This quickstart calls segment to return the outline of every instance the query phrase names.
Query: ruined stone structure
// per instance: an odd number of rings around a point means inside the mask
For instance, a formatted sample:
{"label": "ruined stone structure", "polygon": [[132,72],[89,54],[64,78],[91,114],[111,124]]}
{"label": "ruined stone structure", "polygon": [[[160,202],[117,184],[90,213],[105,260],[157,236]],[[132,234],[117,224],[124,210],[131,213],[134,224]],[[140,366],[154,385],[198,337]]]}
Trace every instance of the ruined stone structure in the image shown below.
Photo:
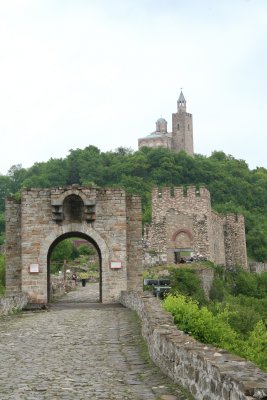
{"label": "ruined stone structure", "polygon": [[154,189],[152,193],[152,223],[145,226],[144,243],[146,251],[146,256],[147,264],[149,264],[149,254],[157,258],[159,263],[167,263],[180,262],[181,258],[185,254],[190,257],[197,256],[205,258],[213,262],[222,265],[229,266],[240,265],[247,270],[247,261],[244,218],[242,215],[234,215],[230,214],[223,216],[212,211],[211,206],[210,193],[206,188],[202,187],[198,190],[194,187],[189,187],[185,193],[183,187],[177,187],[171,192],[170,188],[158,189]]}
{"label": "ruined stone structure", "polygon": [[87,240],[94,245],[98,253],[100,261],[100,298],[102,302],[107,303],[117,302],[120,294],[121,290],[142,290],[141,249],[141,203],[139,197],[126,195],[124,190],[116,189],[79,187],[79,185],[73,185],[69,187],[46,189],[26,189],[22,191],[20,202],[7,198],[6,205],[6,285],[7,295],[23,292],[29,296],[31,303],[44,304],[49,301],[50,285],[50,257],[54,248],[60,241],[69,237],[79,237]]}
{"label": "ruined stone structure", "polygon": [[172,114],[172,132],[169,133],[167,130],[167,122],[165,119],[161,118],[156,121],[156,130],[147,136],[138,140],[138,147],[140,148],[145,146],[154,148],[157,147],[163,147],[171,149],[178,153],[183,150],[192,156],[194,155],[193,136],[193,121],[192,114],[186,112],[186,101],[184,96],[182,92],[181,92],[177,102],[177,112]]}

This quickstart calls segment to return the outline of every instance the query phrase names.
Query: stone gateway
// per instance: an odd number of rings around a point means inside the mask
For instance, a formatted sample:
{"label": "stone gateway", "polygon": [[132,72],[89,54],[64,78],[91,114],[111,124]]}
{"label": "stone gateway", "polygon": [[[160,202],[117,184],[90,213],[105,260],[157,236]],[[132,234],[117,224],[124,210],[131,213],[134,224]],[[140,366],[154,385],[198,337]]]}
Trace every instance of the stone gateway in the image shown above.
{"label": "stone gateway", "polygon": [[7,295],[22,292],[27,293],[32,304],[45,304],[49,302],[50,286],[50,259],[53,249],[61,240],[71,237],[78,237],[86,239],[94,245],[98,253],[100,262],[100,301],[107,303],[118,302],[122,290],[142,291],[142,242],[141,201],[139,197],[126,195],[125,191],[121,189],[97,188],[82,187],[78,185],[73,185],[68,187],[45,189],[23,189],[20,201],[8,198],[6,202],[6,289]]}

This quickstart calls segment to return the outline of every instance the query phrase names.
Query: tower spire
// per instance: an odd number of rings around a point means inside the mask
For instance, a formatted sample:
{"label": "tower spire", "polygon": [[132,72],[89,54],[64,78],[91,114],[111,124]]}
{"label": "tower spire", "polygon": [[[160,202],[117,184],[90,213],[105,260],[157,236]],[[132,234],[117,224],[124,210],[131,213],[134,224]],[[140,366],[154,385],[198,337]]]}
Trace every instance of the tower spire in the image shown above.
{"label": "tower spire", "polygon": [[178,112],[181,111],[187,112],[186,111],[186,100],[183,94],[182,89],[181,87],[181,91],[177,102],[177,108]]}

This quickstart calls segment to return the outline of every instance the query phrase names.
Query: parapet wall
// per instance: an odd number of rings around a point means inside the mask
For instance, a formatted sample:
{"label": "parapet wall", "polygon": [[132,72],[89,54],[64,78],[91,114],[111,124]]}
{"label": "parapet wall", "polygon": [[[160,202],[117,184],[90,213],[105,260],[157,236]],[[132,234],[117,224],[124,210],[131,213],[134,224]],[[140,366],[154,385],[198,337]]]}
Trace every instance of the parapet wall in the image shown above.
{"label": "parapet wall", "polygon": [[160,301],[149,295],[139,294],[133,291],[129,292],[121,292],[121,302],[124,306],[136,311],[142,322],[142,333],[148,347],[150,355],[155,364],[161,368],[161,370],[177,383],[188,389],[192,394],[196,400],[241,400],[266,399],[267,393],[267,374],[262,371],[253,364],[239,357],[208,345],[202,344],[183,332],[178,330],[174,324],[172,316],[164,311],[161,307]]}
{"label": "parapet wall", "polygon": [[155,188],[152,192],[152,221],[158,222],[164,217],[168,210],[172,208],[180,211],[180,212],[192,214],[193,212],[195,213],[206,214],[210,213],[211,209],[210,192],[205,188],[200,186],[199,190],[195,187],[189,187],[186,189],[182,187],[175,187],[172,191],[170,187],[166,187],[161,189]]}
{"label": "parapet wall", "polygon": [[24,293],[16,293],[15,295],[2,297],[0,299],[0,316],[7,315],[20,310],[24,307],[25,307],[28,301],[28,296]]}

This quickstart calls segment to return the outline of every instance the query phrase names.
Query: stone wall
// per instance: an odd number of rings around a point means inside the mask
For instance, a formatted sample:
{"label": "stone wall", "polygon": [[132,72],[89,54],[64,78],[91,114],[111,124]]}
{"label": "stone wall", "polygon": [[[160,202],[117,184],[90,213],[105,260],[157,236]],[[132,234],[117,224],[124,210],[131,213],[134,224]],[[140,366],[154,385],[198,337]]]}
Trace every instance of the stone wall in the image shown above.
{"label": "stone wall", "polygon": [[11,199],[6,201],[5,209],[6,223],[6,238],[5,247],[6,269],[6,295],[17,293],[21,292],[21,229],[21,203]]}
{"label": "stone wall", "polygon": [[127,196],[126,199],[127,221],[127,286],[128,290],[142,290],[143,286],[143,274],[142,262],[139,261],[142,259],[142,220],[141,205],[141,201],[140,197],[136,196]]}
{"label": "stone wall", "polygon": [[62,296],[70,291],[75,289],[76,287],[76,282],[70,279],[65,280],[60,277],[52,277],[51,282],[51,284],[50,289],[51,287],[50,299],[52,300],[54,299]]}
{"label": "stone wall", "polygon": [[249,265],[249,271],[252,273],[262,273],[267,271],[267,263],[254,262],[250,262]]}
{"label": "stone wall", "polygon": [[198,268],[197,267],[196,272],[200,279],[201,285],[206,296],[209,298],[210,289],[211,289],[213,283],[214,275],[214,269],[210,268]]}
{"label": "stone wall", "polygon": [[[166,258],[168,263],[173,263],[175,258],[175,253],[182,251],[189,251],[195,255],[199,255],[217,264],[229,266],[240,265],[247,269],[247,260],[244,218],[240,215],[220,215],[212,211],[211,204],[210,193],[206,188],[202,187],[198,190],[194,187],[186,188],[178,187],[171,190],[170,188],[156,189],[152,190],[152,223],[145,226],[144,233],[144,247],[149,251],[153,251]],[[144,254],[145,259],[144,264],[147,263],[148,255]]]}
{"label": "stone wall", "polygon": [[[32,303],[45,304],[49,301],[47,287],[48,261],[54,247],[59,241],[71,237],[79,237],[87,240],[95,246],[100,257],[101,271],[101,290],[102,302],[107,303],[117,302],[121,290],[127,290],[128,280],[130,289],[138,290],[138,285],[142,286],[139,269],[141,265],[141,208],[140,199],[127,197],[123,189],[95,188],[82,187],[78,185],[48,189],[26,189],[21,192],[21,203],[16,203],[10,198],[6,203],[6,247],[7,277],[6,284],[8,293],[22,291],[29,294]],[[39,272],[31,273],[30,269],[33,264],[39,266]]]}
{"label": "stone wall", "polygon": [[212,249],[211,247],[212,258],[213,262],[214,262],[219,265],[226,265],[225,251],[224,234],[224,224],[223,217],[218,214],[214,212],[211,213],[212,221]]}
{"label": "stone wall", "polygon": [[17,293],[12,296],[10,296],[0,297],[0,316],[7,315],[16,311],[23,309],[26,305],[28,301],[28,296],[24,293]]}
{"label": "stone wall", "polygon": [[248,269],[247,257],[246,252],[246,246],[245,227],[244,218],[242,215],[227,214],[224,220],[225,244],[226,255],[225,253],[226,260],[226,265],[229,266],[237,265],[241,266],[246,269]]}
{"label": "stone wall", "polygon": [[163,311],[159,300],[149,295],[143,295],[133,292],[121,292],[121,302],[124,306],[136,311],[142,322],[142,334],[148,346],[150,355],[155,364],[159,366],[161,370],[177,383],[188,389],[192,394],[196,400],[242,400],[265,399],[267,395],[267,374],[262,371],[253,364],[237,356],[232,355],[222,350],[198,342],[193,338],[177,329],[170,314]]}

